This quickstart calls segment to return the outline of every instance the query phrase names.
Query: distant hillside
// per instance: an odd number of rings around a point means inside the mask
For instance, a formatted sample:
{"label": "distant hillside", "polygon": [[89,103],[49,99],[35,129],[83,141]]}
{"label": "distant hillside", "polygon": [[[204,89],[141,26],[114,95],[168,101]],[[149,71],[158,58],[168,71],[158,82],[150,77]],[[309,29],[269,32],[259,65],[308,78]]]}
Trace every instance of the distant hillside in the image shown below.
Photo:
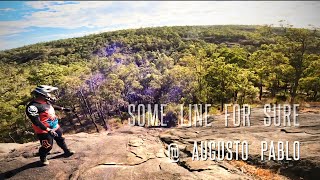
{"label": "distant hillside", "polygon": [[[8,62],[14,61],[20,63],[24,63],[33,60],[52,60],[54,56],[63,56],[67,57],[71,54],[77,54],[82,58],[88,58],[107,45],[115,43],[120,44],[124,51],[130,49],[134,51],[139,51],[144,50],[148,51],[157,49],[162,50],[166,50],[166,53],[172,53],[172,51],[177,50],[171,47],[172,43],[180,43],[192,40],[197,41],[202,41],[210,43],[236,43],[250,45],[260,44],[261,43],[254,38],[254,34],[259,26],[239,26],[229,25],[221,26],[215,25],[217,26],[188,26],[166,27],[148,28],[136,29],[122,30],[91,35],[77,38],[73,38],[35,44],[9,50],[1,51],[0,57],[1,61]],[[156,40],[153,43],[154,46],[143,46],[140,44],[145,42],[147,37],[144,36],[148,36],[149,40]]]}
{"label": "distant hillside", "polygon": [[[222,110],[226,102],[249,103],[258,103],[268,99],[272,102],[319,101],[320,73],[319,48],[319,32],[288,27],[284,28],[271,28],[267,26],[229,26],[186,26],[147,28],[123,30],[35,44],[9,50],[0,51],[0,107],[1,121],[0,128],[1,142],[24,142],[32,139],[30,124],[24,113],[25,106],[31,97],[30,93],[37,85],[48,84],[60,87],[57,96],[61,99],[56,103],[74,108],[76,114],[61,114],[61,118],[66,120],[61,123],[69,126],[73,132],[87,131],[85,124],[89,123],[94,130],[108,127],[108,120],[112,117],[122,120],[128,118],[127,109],[128,104],[146,104],[167,103],[171,104],[186,103],[210,103],[215,105],[211,111]],[[174,120],[178,115],[175,108],[170,108],[171,116],[167,116],[168,121]]]}

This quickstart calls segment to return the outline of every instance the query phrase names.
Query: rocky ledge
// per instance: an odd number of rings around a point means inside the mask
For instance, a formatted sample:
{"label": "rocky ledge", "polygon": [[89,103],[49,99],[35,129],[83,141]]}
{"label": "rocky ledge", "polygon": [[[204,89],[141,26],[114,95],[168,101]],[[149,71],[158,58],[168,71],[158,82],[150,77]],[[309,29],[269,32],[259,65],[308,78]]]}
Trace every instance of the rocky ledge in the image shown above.
{"label": "rocky ledge", "polygon": [[[62,152],[56,144],[48,157],[50,166],[41,166],[37,154],[39,143],[35,142],[23,144],[0,144],[0,179],[108,179],[187,179],[301,179],[320,179],[320,143],[320,114],[306,113],[300,115],[300,126],[287,128],[279,127],[265,127],[262,122],[264,115],[261,109],[252,110],[251,127],[224,127],[224,116],[215,116],[209,127],[180,127],[168,129],[135,127],[125,126],[113,132],[107,132],[92,134],[82,133],[66,135],[66,141],[70,148],[78,152],[69,158],[62,157]],[[250,148],[247,161],[210,160],[202,161],[192,161],[194,142],[209,141],[248,141]],[[263,141],[300,141],[300,161],[279,161],[275,160],[265,161],[260,161],[260,142]],[[180,161],[174,164],[168,157],[167,146],[172,143],[176,143],[180,151]]]}

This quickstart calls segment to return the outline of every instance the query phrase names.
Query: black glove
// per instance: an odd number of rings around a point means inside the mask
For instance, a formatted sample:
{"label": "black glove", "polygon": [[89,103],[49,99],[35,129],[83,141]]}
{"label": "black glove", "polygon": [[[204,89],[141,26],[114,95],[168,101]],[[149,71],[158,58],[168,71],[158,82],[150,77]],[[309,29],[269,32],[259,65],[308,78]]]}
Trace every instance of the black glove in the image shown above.
{"label": "black glove", "polygon": [[53,130],[51,129],[47,132],[54,137],[57,137],[59,135]]}
{"label": "black glove", "polygon": [[62,108],[63,111],[67,112],[71,112],[72,110],[69,108]]}

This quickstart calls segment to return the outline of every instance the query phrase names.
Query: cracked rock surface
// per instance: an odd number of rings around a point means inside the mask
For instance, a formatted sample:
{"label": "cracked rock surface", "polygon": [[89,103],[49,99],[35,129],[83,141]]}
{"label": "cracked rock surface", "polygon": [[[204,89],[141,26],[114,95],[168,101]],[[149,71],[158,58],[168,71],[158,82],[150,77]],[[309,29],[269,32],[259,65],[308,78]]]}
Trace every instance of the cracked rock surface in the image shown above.
{"label": "cracked rock surface", "polygon": [[[224,127],[224,116],[215,116],[211,127],[193,127],[189,128],[183,127],[168,129],[125,126],[113,132],[107,132],[91,134],[83,133],[74,134],[65,136],[66,142],[72,150],[77,151],[73,156],[66,158],[62,157],[62,151],[55,143],[51,153],[48,157],[50,166],[40,166],[37,154],[40,142],[32,142],[24,144],[0,144],[0,179],[8,178],[13,179],[119,179],[124,180],[163,179],[258,179],[235,166],[228,161],[192,161],[193,141],[216,140],[246,140],[250,143],[249,159],[247,163],[271,169],[285,179],[296,178],[313,179],[319,177],[320,147],[319,141],[320,133],[320,114],[301,114],[300,119],[300,126],[288,128],[282,127],[263,127],[263,110],[252,110],[251,127]],[[260,161],[260,140],[287,140],[291,142],[296,139],[302,143],[300,152],[301,160],[296,162]],[[168,157],[167,147],[171,143],[175,143],[179,146],[180,154],[180,159],[178,163],[173,163]]]}
{"label": "cracked rock surface", "polygon": [[6,178],[15,179],[116,179],[138,179],[209,179],[219,179],[222,177],[228,177],[232,179],[247,179],[244,174],[235,174],[230,172],[219,166],[210,166],[207,168],[198,167],[199,171],[194,171],[172,162],[166,155],[165,144],[160,140],[159,136],[163,130],[159,128],[157,129],[149,129],[141,127],[133,127],[125,126],[115,132],[109,133],[92,134],[82,133],[71,135],[66,135],[66,141],[70,148],[76,151],[76,154],[67,158],[61,157],[62,151],[55,143],[48,158],[50,163],[49,166],[40,166],[37,154],[39,143],[33,142],[21,145],[10,144],[10,147],[5,144],[0,144],[2,151],[0,155],[0,168],[1,175],[0,179]]}
{"label": "cracked rock surface", "polygon": [[[225,115],[215,116],[209,127],[182,127],[170,129],[160,135],[160,139],[167,144],[176,143],[179,147],[181,153],[180,158],[180,165],[192,171],[206,171],[217,166],[223,167],[229,172],[233,174],[239,174],[236,168],[232,167],[232,162],[226,161],[191,161],[191,157],[193,152],[194,142],[196,140],[198,144],[202,141],[217,141],[247,141],[249,144],[249,157],[246,163],[261,168],[272,170],[273,173],[281,175],[283,179],[320,179],[320,114],[314,113],[299,113],[299,126],[283,127],[285,126],[276,127],[273,125],[269,126],[264,126],[264,113],[262,108],[255,108],[251,110],[250,123],[251,127],[234,127],[232,119],[229,117],[229,127],[225,127]],[[277,141],[289,141],[289,158],[293,156],[293,141],[300,141],[300,160],[296,161],[276,160],[261,160],[261,141],[266,141],[270,144],[271,140],[275,142],[275,151],[277,154]],[[264,153],[264,159],[268,159],[270,150]],[[241,148],[239,148],[239,157],[241,157]],[[224,170],[218,170],[215,176]],[[217,152],[217,149],[212,149]],[[198,146],[200,151],[200,144]]]}

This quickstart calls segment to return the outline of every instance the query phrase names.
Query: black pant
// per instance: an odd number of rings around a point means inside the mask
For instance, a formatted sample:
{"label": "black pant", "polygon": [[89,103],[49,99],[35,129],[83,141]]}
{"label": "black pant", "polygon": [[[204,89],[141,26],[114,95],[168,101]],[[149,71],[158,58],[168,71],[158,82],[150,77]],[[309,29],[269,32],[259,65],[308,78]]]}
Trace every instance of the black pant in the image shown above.
{"label": "black pant", "polygon": [[62,136],[62,132],[61,128],[58,128],[55,132],[59,135],[55,137],[48,133],[38,134],[37,135],[40,141],[41,145],[40,149],[39,150],[40,159],[42,160],[46,159],[45,158],[52,148],[53,144],[53,139],[54,139],[59,147],[65,151],[63,152],[67,152],[69,151],[65,142],[65,138],[63,137]]}

